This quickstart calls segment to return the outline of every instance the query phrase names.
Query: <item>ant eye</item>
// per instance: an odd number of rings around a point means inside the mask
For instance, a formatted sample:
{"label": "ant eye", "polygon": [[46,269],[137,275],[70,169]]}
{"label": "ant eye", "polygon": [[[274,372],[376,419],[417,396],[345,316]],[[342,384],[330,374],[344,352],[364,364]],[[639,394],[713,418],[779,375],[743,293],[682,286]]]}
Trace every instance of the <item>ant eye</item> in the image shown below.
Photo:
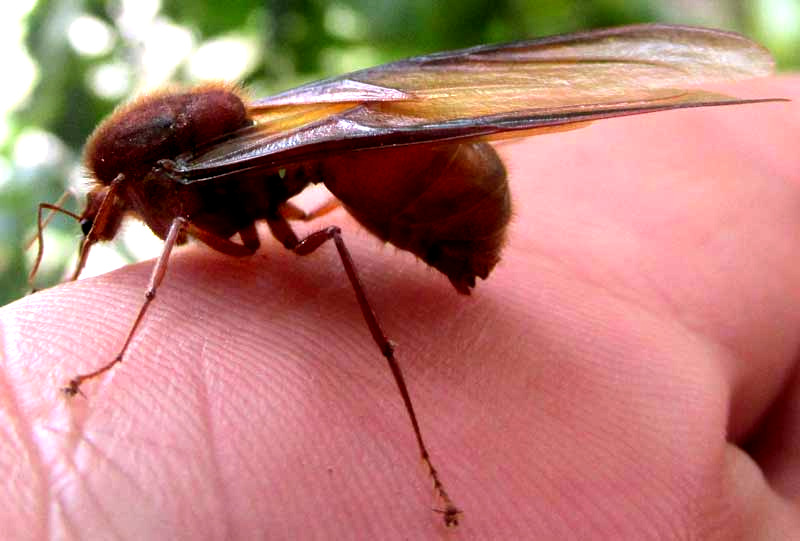
{"label": "ant eye", "polygon": [[80,225],[82,232],[84,236],[88,236],[88,235],[91,230],[93,226],[93,220],[88,219],[84,219],[80,221]]}

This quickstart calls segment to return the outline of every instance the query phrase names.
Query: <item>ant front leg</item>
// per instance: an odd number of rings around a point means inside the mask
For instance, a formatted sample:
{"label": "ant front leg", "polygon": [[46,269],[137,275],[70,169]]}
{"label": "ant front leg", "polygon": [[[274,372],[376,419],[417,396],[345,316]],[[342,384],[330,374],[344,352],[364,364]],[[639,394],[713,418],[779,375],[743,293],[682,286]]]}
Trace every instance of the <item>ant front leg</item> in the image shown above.
{"label": "ant front leg", "polygon": [[156,296],[157,290],[162,282],[167,270],[171,253],[178,240],[183,234],[187,234],[199,240],[213,249],[230,256],[242,257],[254,254],[258,248],[260,243],[254,224],[249,226],[239,232],[242,245],[199,228],[186,218],[178,217],[172,221],[166,237],[162,251],[152,271],[149,283],[145,292],[145,299],[133,323],[119,352],[110,362],[91,372],[77,375],[71,379],[66,387],[61,390],[69,397],[81,393],[80,386],[86,381],[100,376],[122,361],[129,345],[148,308]]}
{"label": "ant front leg", "polygon": [[296,234],[282,215],[267,219],[272,234],[288,249],[302,256],[309,255],[328,240],[333,240],[348,278],[352,286],[365,321],[376,344],[387,361],[406,408],[415,434],[422,460],[426,466],[433,481],[435,491],[444,505],[444,509],[440,511],[444,516],[446,526],[457,526],[460,511],[453,503],[444,487],[432,462],[424,441],[403,374],[394,355],[394,347],[383,330],[368,300],[351,255],[342,238],[340,227],[331,226],[312,233],[302,239],[298,238]]}

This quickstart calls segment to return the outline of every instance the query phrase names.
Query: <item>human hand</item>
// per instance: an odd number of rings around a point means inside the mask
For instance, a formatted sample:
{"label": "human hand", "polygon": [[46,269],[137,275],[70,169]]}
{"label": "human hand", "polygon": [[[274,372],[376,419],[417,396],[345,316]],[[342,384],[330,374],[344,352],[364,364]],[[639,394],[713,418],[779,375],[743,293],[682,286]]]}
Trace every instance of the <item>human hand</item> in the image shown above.
{"label": "human hand", "polygon": [[[798,102],[691,110],[599,122],[588,128],[500,146],[509,168],[516,211],[503,261],[471,297],[456,296],[446,279],[404,253],[381,248],[340,210],[309,226],[340,224],[374,307],[397,351],[433,461],[456,504],[465,511],[457,535],[469,538],[716,538],[798,536],[798,430],[796,362],[800,335],[800,162],[800,107]],[[152,261],[40,292],[2,309],[5,438],[0,448],[5,482],[1,521],[16,538],[428,538],[447,535],[419,457],[407,416],[390,374],[370,338],[332,245],[301,259],[264,237],[265,248],[251,258],[236,260],[195,245],[177,251],[163,283],[122,364],[82,389],[87,397],[64,398],[58,391],[73,376],[107,363],[119,349],[143,297]],[[800,78],[749,83],[750,95],[800,98]]]}

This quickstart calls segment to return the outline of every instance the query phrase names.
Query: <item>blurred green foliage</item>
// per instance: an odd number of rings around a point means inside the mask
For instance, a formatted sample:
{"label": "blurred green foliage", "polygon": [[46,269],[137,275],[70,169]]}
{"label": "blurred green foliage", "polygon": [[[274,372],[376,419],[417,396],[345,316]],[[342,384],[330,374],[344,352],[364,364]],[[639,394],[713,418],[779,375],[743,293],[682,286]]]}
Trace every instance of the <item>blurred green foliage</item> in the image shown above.
{"label": "blurred green foliage", "polygon": [[[23,243],[35,232],[36,206],[40,201],[55,201],[70,179],[81,179],[79,164],[81,146],[96,124],[128,95],[167,81],[191,82],[209,70],[196,69],[207,50],[222,50],[224,74],[212,77],[227,77],[232,66],[240,66],[235,78],[244,81],[254,96],[277,91],[310,80],[411,55],[490,42],[512,40],[596,27],[651,21],[692,24],[738,30],[766,44],[775,52],[782,70],[800,66],[800,9],[795,0],[724,1],[719,2],[614,0],[572,0],[528,2],[517,0],[407,0],[274,1],[234,0],[223,2],[188,0],[41,0],[28,6],[11,2],[1,9],[3,45],[5,77],[16,83],[16,92],[0,93],[0,106],[3,117],[0,135],[0,301],[4,304],[26,292],[26,274],[35,248],[23,253]],[[48,231],[48,248],[58,259],[78,248],[79,228],[74,222],[58,217]],[[46,265],[38,280],[42,284],[54,284],[63,273],[63,265]],[[218,47],[227,41],[234,44],[231,50]],[[172,60],[154,70],[150,66],[166,60]]]}

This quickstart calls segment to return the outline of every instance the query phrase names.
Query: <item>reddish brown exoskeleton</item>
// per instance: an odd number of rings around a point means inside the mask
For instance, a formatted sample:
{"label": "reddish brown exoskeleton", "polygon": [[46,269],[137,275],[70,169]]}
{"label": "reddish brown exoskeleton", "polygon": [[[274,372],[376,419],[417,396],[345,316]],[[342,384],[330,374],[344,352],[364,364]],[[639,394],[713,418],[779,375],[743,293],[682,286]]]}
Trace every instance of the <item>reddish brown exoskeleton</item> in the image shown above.
{"label": "reddish brown exoskeleton", "polygon": [[383,240],[409,251],[445,275],[459,293],[468,294],[477,277],[486,279],[499,259],[512,206],[504,166],[487,140],[504,136],[522,136],[581,127],[597,119],[691,107],[741,104],[767,100],[741,100],[702,90],[685,90],[688,86],[765,75],[773,69],[769,52],[741,36],[716,30],[660,25],[638,25],[493,46],[483,46],[413,58],[310,84],[264,100],[246,101],[235,87],[217,84],[147,95],[119,109],[98,127],[87,143],[84,163],[94,179],[84,211],[78,216],[53,205],[41,204],[39,214],[40,259],[43,208],[62,211],[79,220],[85,235],[73,279],[77,278],[94,243],[114,238],[125,216],[143,220],[166,244],[155,264],[143,304],[115,359],[94,371],[73,377],[64,391],[73,396],[82,384],[120,363],[164,276],[172,247],[192,237],[225,254],[241,258],[255,253],[260,243],[255,223],[264,220],[277,240],[298,255],[309,255],[328,240],[333,240],[375,343],[389,364],[411,420],[419,449],[433,482],[447,525],[456,525],[460,512],[448,495],[429,456],[393,348],[371,308],[338,227],[326,227],[300,240],[288,221],[309,218],[289,200],[310,184],[322,182],[362,225]]}

